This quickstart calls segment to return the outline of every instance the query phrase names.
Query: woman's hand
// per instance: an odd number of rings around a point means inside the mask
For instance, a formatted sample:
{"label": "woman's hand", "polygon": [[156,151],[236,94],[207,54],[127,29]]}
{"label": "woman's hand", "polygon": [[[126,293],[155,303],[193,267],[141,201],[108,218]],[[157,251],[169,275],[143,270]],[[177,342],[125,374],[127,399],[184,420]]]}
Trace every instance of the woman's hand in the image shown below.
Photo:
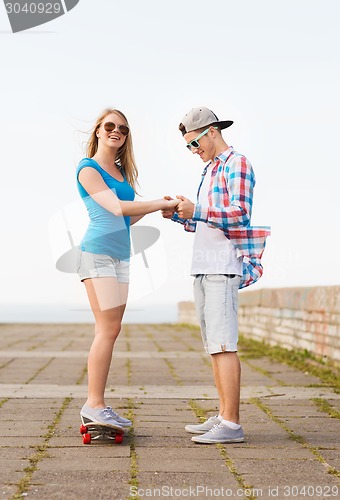
{"label": "woman's hand", "polygon": [[165,218],[171,219],[173,216],[176,210],[179,200],[171,198],[170,196],[164,196],[165,204],[164,208],[162,210],[162,216]]}

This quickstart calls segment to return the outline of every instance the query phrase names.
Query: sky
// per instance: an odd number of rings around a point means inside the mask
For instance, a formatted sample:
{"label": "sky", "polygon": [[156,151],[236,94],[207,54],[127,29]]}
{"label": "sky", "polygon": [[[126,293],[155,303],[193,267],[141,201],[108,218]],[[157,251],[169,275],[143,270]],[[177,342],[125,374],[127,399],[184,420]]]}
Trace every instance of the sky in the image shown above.
{"label": "sky", "polygon": [[[340,272],[336,262],[339,245],[339,163],[338,156],[340,103],[339,26],[340,5],[338,0],[315,1],[217,0],[212,3],[200,0],[161,2],[155,0],[114,2],[110,0],[80,0],[77,6],[64,16],[30,30],[12,34],[4,6],[0,5],[1,114],[0,123],[2,141],[1,194],[1,258],[0,321],[92,321],[85,292],[76,274],[56,270],[56,260],[71,248],[70,234],[74,245],[78,244],[87,224],[87,216],[76,189],[75,168],[84,154],[88,132],[103,108],[112,106],[122,110],[129,119],[139,172],[140,194],[144,200],[159,198],[165,195],[183,195],[194,201],[204,165],[198,157],[188,152],[177,128],[181,119],[192,107],[207,106],[222,120],[233,120],[235,124],[223,133],[226,142],[248,158],[253,166],[257,181],[254,193],[252,225],[272,226],[263,258],[264,273],[261,279],[242,293],[273,287],[328,286],[340,284]],[[161,235],[153,246],[131,257],[131,283],[126,321],[176,320],[177,302],[192,299],[191,254],[194,235],[184,232],[181,226],[164,219],[157,213],[145,217],[138,225],[156,227]]]}

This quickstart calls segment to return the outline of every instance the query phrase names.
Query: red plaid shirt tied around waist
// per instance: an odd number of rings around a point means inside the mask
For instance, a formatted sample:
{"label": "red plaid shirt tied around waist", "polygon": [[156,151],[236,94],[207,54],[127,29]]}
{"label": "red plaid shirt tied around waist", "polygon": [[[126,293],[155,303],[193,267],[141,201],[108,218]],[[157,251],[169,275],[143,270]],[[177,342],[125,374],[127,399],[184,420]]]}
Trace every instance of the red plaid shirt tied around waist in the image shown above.
{"label": "red plaid shirt tied around waist", "polygon": [[[253,197],[253,191],[255,184],[255,176],[250,162],[242,155],[234,151],[231,146],[225,152],[217,156],[212,170],[208,198],[208,206],[203,206],[197,202],[192,219],[181,219],[176,212],[171,220],[183,224],[186,231],[195,232],[198,221],[205,222],[208,226],[223,231],[225,235],[236,247],[238,257],[243,256],[243,274],[239,288],[244,288],[257,281],[263,275],[263,268],[261,264],[261,258],[265,247],[266,239],[270,234],[270,226],[250,226]],[[212,165],[209,163],[204,169],[201,182],[198,189],[197,200],[199,199],[199,192],[208,168]]]}

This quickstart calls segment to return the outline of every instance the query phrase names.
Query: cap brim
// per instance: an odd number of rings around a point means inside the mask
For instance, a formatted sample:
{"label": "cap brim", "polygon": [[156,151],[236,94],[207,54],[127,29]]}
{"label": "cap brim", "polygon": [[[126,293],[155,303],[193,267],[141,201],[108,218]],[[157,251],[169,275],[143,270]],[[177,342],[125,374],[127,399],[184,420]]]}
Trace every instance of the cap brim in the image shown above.
{"label": "cap brim", "polygon": [[231,126],[234,122],[232,121],[221,121],[211,124],[211,126],[215,125],[219,127],[221,129],[225,129]]}

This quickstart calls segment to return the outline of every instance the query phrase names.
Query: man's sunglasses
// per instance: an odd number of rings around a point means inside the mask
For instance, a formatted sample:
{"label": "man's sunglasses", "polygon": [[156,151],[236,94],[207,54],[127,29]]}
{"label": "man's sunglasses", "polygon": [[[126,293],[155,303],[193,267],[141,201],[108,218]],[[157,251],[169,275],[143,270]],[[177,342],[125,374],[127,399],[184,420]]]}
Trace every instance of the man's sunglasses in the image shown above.
{"label": "man's sunglasses", "polygon": [[122,135],[127,136],[129,133],[129,127],[125,125],[116,125],[115,123],[111,122],[107,122],[104,124],[104,128],[107,132],[111,132],[113,131],[117,128],[118,130]]}
{"label": "man's sunglasses", "polygon": [[[186,147],[190,150],[200,148],[200,144],[199,144],[198,140],[206,134],[207,134],[210,128],[209,126],[207,129],[200,134],[194,139],[187,144],[186,143]],[[212,127],[216,129],[219,127]]]}

